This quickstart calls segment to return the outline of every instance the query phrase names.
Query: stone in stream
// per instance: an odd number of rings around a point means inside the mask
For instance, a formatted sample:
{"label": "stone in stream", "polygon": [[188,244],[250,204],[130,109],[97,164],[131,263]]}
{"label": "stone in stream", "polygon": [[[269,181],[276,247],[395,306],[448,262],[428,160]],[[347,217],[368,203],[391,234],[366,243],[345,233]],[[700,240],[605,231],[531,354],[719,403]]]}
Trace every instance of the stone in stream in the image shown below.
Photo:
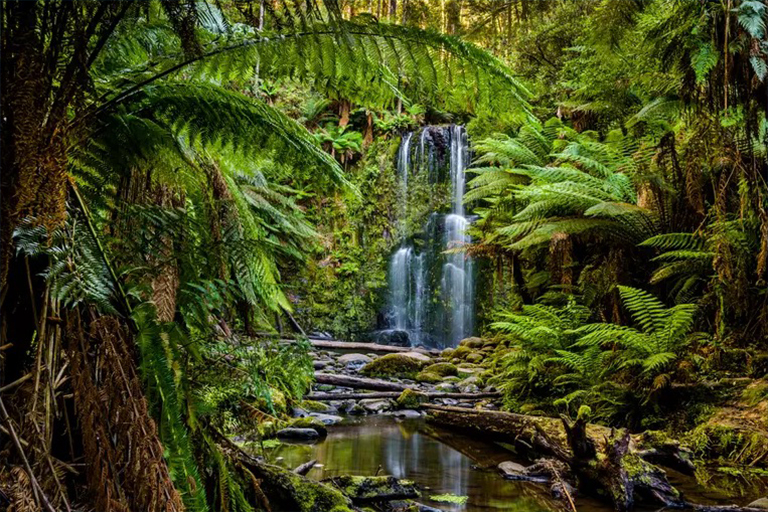
{"label": "stone in stream", "polygon": [[405,419],[414,419],[419,418],[423,415],[419,411],[411,409],[401,409],[403,410],[392,411],[384,414],[390,415],[396,418]]}
{"label": "stone in stream", "polygon": [[366,409],[359,404],[355,403],[355,404],[348,408],[346,412],[349,415],[364,415],[367,413]]}
{"label": "stone in stream", "polygon": [[359,405],[363,407],[367,411],[376,414],[384,412],[389,410],[393,408],[392,401],[385,399],[363,399],[359,401]]}
{"label": "stone in stream", "polygon": [[320,437],[318,431],[312,428],[296,428],[291,427],[282,429],[277,432],[277,437],[281,439],[299,441],[317,441]]}
{"label": "stone in stream", "polygon": [[763,509],[768,510],[768,497],[764,497],[766,498],[760,498],[752,502],[747,505],[748,508],[752,508]]}
{"label": "stone in stream", "polygon": [[457,386],[449,382],[443,382],[436,385],[434,389],[438,392],[454,393],[458,392]]}
{"label": "stone in stream", "polygon": [[324,437],[327,435],[327,431],[326,424],[318,418],[311,416],[307,416],[302,418],[297,418],[291,421],[289,427],[291,428],[304,429],[306,428],[316,430],[319,436]]}
{"label": "stone in stream", "polygon": [[330,365],[333,361],[325,360],[317,360],[313,361],[314,370],[320,370],[325,368]]}
{"label": "stone in stream", "polygon": [[420,405],[429,401],[429,399],[427,395],[421,392],[410,389],[405,389],[397,399],[398,406],[407,409],[414,409],[419,407]]}
{"label": "stone in stream", "polygon": [[325,425],[328,426],[337,424],[344,420],[342,417],[334,415],[321,413],[309,413],[309,416],[319,420]]}
{"label": "stone in stream", "polygon": [[406,352],[404,353],[387,354],[364,365],[360,371],[364,375],[371,377],[411,377],[418,373],[430,360],[429,357],[417,352]]}
{"label": "stone in stream", "polygon": [[296,418],[300,418],[308,416],[310,414],[305,410],[299,407],[295,407],[291,409],[291,413],[292,417]]}
{"label": "stone in stream", "polygon": [[480,390],[479,386],[480,384],[480,379],[476,376],[472,376],[463,380],[457,384],[459,391],[463,393],[478,393]]}
{"label": "stone in stream", "polygon": [[505,461],[497,465],[499,470],[505,478],[513,480],[527,480],[528,478],[526,475],[526,467],[518,463],[511,461]]}

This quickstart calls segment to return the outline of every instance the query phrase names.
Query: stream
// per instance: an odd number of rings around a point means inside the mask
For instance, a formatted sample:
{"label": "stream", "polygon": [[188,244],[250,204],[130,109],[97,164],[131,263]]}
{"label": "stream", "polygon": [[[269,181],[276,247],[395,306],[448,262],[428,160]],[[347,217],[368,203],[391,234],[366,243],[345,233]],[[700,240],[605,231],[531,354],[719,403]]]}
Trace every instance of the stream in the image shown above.
{"label": "stream", "polygon": [[[316,444],[295,444],[283,443],[263,451],[268,460],[287,468],[294,468],[315,458],[319,463],[308,473],[308,477],[318,480],[339,475],[367,475],[384,474],[415,481],[423,490],[420,503],[445,511],[460,512],[517,511],[533,512],[562,511],[562,505],[552,499],[547,488],[540,484],[505,480],[496,469],[497,464],[506,460],[514,460],[514,456],[499,444],[483,441],[427,424],[422,420],[398,420],[385,414],[346,419],[344,423],[329,428],[328,437]],[[691,478],[671,472],[670,478],[687,496],[701,503],[734,503],[716,490],[704,490]],[[579,512],[610,512],[614,509],[604,502],[590,497],[580,496],[576,501]],[[453,504],[433,500],[429,497],[444,494],[468,497],[465,504]],[[639,511],[657,509],[637,507]]]}

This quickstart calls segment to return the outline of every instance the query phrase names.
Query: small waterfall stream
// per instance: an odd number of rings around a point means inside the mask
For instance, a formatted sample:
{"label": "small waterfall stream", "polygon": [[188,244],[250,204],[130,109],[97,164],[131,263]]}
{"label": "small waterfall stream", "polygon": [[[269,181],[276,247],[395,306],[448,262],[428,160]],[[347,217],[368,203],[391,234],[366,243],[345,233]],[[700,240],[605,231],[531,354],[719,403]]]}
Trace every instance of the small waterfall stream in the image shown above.
{"label": "small waterfall stream", "polygon": [[[463,126],[456,125],[449,127],[425,127],[420,134],[415,148],[413,144],[414,132],[403,134],[397,157],[398,195],[398,234],[401,243],[390,260],[389,273],[389,328],[406,334],[410,345],[454,346],[462,339],[472,334],[474,314],[474,282],[473,263],[460,249],[471,240],[466,232],[469,222],[463,203],[465,188],[465,172],[469,159],[467,134]],[[408,233],[407,219],[410,202],[420,200],[410,195],[409,183],[420,177],[430,193],[448,185],[450,194],[446,201],[450,206],[449,213],[439,210],[430,212],[422,229],[416,233]]]}

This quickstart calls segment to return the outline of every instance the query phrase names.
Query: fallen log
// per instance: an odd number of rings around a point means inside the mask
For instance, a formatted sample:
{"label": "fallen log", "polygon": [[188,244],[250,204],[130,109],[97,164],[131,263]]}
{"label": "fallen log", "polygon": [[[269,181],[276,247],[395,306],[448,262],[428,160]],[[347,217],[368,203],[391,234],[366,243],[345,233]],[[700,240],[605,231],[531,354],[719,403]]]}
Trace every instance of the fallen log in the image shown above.
{"label": "fallen log", "polygon": [[[392,392],[349,393],[313,393],[303,397],[308,400],[321,401],[330,401],[348,399],[358,400],[371,398],[376,399],[385,399],[390,398],[395,399],[400,396],[400,392],[396,391]],[[473,399],[496,398],[501,396],[500,392],[459,393],[459,392],[423,392],[428,398],[433,399],[447,398],[456,399]]]}
{"label": "fallen log", "polygon": [[580,416],[574,423],[563,417],[559,419],[532,416],[496,411],[458,408],[423,404],[428,413],[427,420],[442,425],[476,432],[508,442],[532,458],[544,455],[551,458],[537,461],[537,466],[545,470],[553,467],[568,468],[549,471],[548,478],[556,484],[566,498],[571,498],[566,485],[577,482],[583,489],[602,490],[612,501],[617,511],[624,512],[632,509],[637,498],[642,497],[667,507],[680,508],[697,508],[694,504],[685,502],[678,491],[667,481],[666,474],[661,468],[642,459],[638,450],[630,446],[631,439],[629,433],[587,423],[588,409],[580,410]]}
{"label": "fallen log", "polygon": [[380,391],[403,391],[409,387],[404,384],[390,382],[385,380],[332,374],[319,372],[315,372],[315,379],[317,383],[359,389],[366,389]]}
{"label": "fallen log", "polygon": [[[418,352],[429,353],[429,351],[419,347],[403,347],[361,342],[349,342],[330,340],[324,340],[308,338],[308,342],[314,347],[321,348],[332,349],[350,350],[368,352],[386,352],[390,353],[411,352]],[[297,343],[296,339],[279,339],[283,343]]]}

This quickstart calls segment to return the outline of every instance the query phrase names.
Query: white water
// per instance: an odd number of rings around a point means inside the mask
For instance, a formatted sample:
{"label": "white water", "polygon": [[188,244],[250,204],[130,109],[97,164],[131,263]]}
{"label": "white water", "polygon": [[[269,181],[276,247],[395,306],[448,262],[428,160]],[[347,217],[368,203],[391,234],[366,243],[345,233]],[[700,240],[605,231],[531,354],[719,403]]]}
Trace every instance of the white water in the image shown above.
{"label": "white water", "polygon": [[[451,210],[449,214],[432,213],[425,228],[423,249],[418,250],[412,241],[407,238],[406,219],[409,197],[409,174],[427,173],[427,180],[434,188],[439,175],[436,144],[427,128],[420,133],[415,162],[411,158],[413,132],[406,133],[402,138],[397,158],[397,174],[400,181],[398,212],[398,227],[401,243],[390,262],[389,275],[390,307],[390,328],[407,332],[411,345],[427,344],[431,345],[454,346],[462,339],[472,334],[474,314],[473,262],[460,249],[471,240],[466,232],[469,222],[464,212],[465,172],[469,156],[466,132],[461,125],[448,128],[430,128],[442,140],[448,140]],[[440,305],[433,304],[439,299]]]}

